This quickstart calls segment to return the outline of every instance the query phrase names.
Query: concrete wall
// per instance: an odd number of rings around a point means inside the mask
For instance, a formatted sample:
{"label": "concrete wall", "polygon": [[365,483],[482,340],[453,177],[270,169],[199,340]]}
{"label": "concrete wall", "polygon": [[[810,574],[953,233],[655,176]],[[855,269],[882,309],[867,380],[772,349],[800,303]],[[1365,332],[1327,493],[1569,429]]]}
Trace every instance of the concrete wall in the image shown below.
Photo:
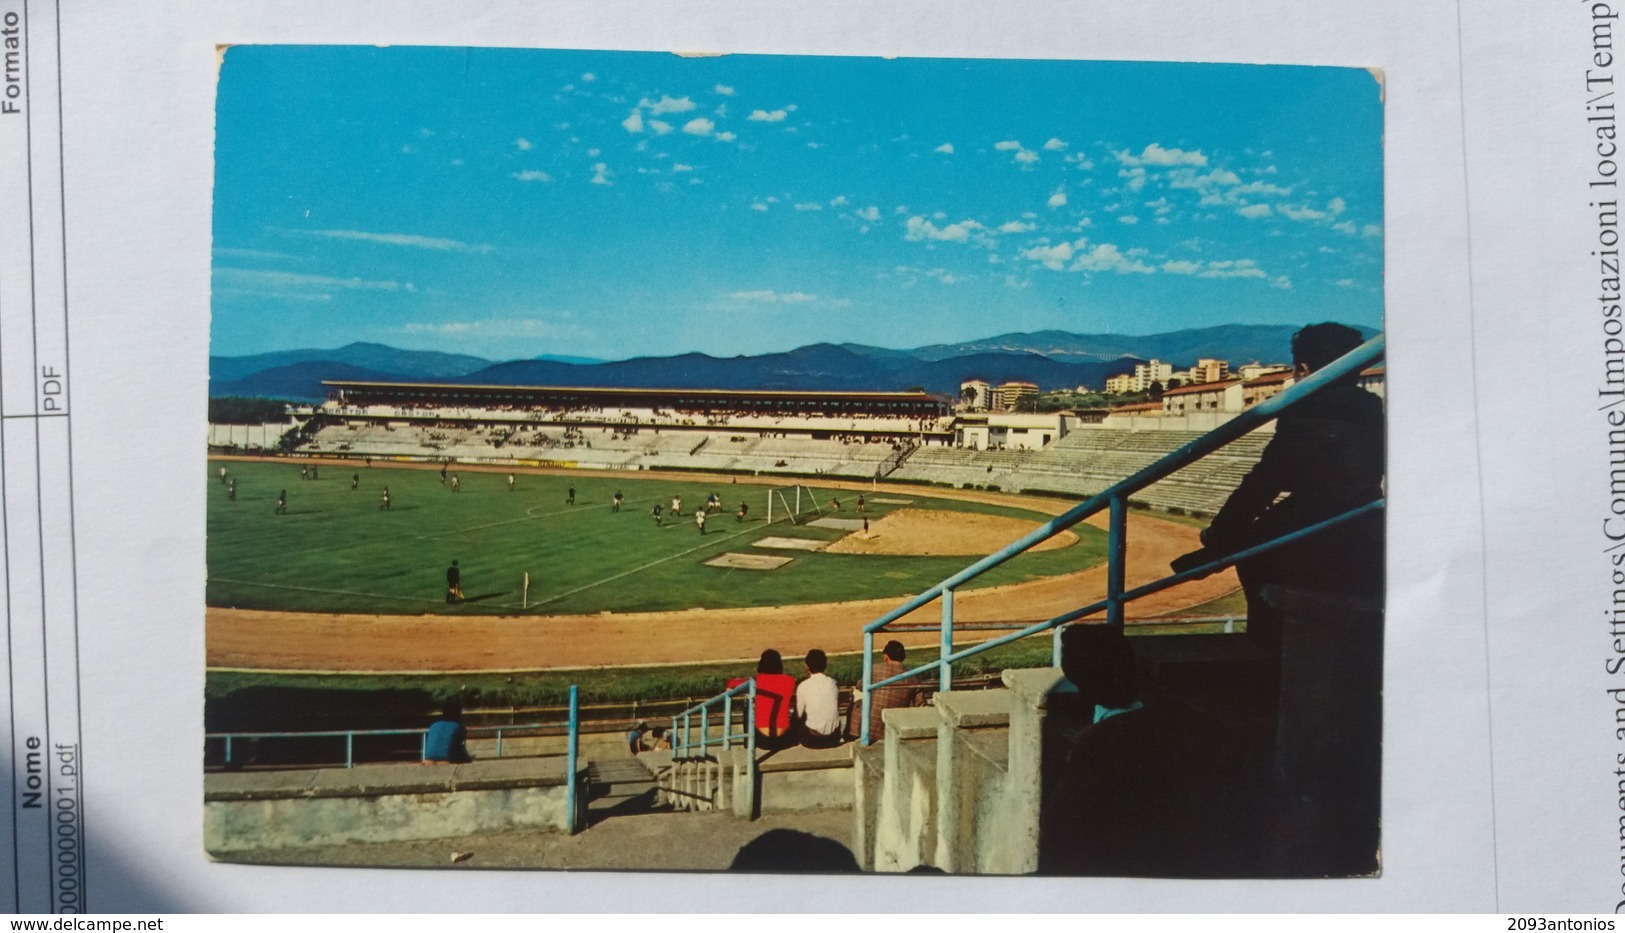
{"label": "concrete wall", "polygon": [[487,832],[550,830],[568,832],[583,822],[587,795],[585,764],[578,768],[575,818],[569,813],[562,761],[543,759],[506,759],[458,766],[384,765],[346,769],[210,774],[205,776],[204,832],[205,850],[218,853],[372,842],[423,840]]}

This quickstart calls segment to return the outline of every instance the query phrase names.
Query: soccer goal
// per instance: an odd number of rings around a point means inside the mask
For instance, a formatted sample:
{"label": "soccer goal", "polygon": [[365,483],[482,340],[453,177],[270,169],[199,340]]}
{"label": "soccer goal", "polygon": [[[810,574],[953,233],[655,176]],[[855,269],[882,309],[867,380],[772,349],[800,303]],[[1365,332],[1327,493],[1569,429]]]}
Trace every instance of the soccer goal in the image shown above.
{"label": "soccer goal", "polygon": [[767,523],[770,524],[781,521],[788,521],[795,525],[816,516],[820,516],[824,513],[817,503],[817,496],[811,488],[800,484],[790,486],[773,488],[769,491]]}

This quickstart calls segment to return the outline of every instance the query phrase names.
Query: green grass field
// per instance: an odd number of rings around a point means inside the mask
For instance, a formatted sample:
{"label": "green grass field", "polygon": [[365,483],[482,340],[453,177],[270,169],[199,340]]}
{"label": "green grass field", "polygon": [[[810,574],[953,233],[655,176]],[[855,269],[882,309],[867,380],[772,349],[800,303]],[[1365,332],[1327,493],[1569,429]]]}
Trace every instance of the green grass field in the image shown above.
{"label": "green grass field", "polygon": [[[232,463],[226,465],[237,482],[237,501],[229,501],[215,462],[208,465],[208,605],[275,610],[331,612],[522,614],[522,579],[529,573],[528,612],[538,614],[730,608],[894,597],[922,590],[972,562],[974,557],[907,557],[762,550],[752,543],[767,535],[835,540],[845,531],[766,521],[768,487],[671,475],[633,479],[584,473],[563,475],[518,474],[515,492],[508,491],[505,473],[459,472],[462,491],[454,495],[434,471],[323,466],[318,481],[300,480],[300,463]],[[1105,533],[1079,525],[1077,545],[1022,556],[980,577],[975,585],[992,586],[1069,572],[1104,561]],[[868,494],[871,522],[900,507],[994,514],[1043,521],[1043,513],[918,494],[912,491]],[[706,567],[704,562],[727,551],[793,557],[777,571]],[[451,560],[459,560],[466,603],[446,605],[444,573]],[[831,496],[842,500],[842,518],[854,518],[855,491],[814,488],[819,506],[829,514]],[[711,516],[702,537],[691,513],[712,491],[720,495],[727,511]],[[686,517],[657,526],[649,513],[656,502],[668,508],[672,496],[681,496]],[[750,505],[748,522],[736,523],[734,513],[741,499]],[[626,497],[620,513],[611,513],[611,496],[619,488]],[[287,490],[287,514],[273,514],[280,490]],[[381,492],[388,485],[392,510],[380,510]],[[911,499],[907,506],[876,502],[876,498]],[[575,505],[566,505],[567,490],[574,486]]]}

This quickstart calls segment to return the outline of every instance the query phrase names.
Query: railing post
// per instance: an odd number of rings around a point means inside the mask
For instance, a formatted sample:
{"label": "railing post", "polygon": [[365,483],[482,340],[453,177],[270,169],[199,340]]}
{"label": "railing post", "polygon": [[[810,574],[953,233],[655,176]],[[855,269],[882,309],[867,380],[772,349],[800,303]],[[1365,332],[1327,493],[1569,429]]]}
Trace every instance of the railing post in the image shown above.
{"label": "railing post", "polygon": [[701,735],[701,753],[704,754],[709,744],[709,722],[711,710],[710,706],[706,705],[702,705],[700,709],[701,721],[700,729]]}
{"label": "railing post", "polygon": [[953,634],[954,590],[946,588],[941,595],[940,658],[942,662],[940,668],[939,688],[943,693],[951,690],[952,676],[951,663],[946,660],[953,653]]}
{"label": "railing post", "polygon": [[724,696],[724,709],[723,732],[722,742],[724,751],[731,750],[732,730],[732,695],[728,694]]}
{"label": "railing post", "polygon": [[503,731],[500,727],[496,729],[496,757],[500,759],[503,755]]}
{"label": "railing post", "polygon": [[1065,625],[1064,624],[1055,627],[1052,631],[1052,666],[1058,669],[1061,667],[1062,635]]}
{"label": "railing post", "polygon": [[[580,829],[577,813],[577,783],[579,720],[578,693],[577,685],[571,684],[569,692],[569,701],[566,780],[567,784],[567,816],[568,832],[573,834]],[[501,731],[498,729],[499,757],[500,753]]]}
{"label": "railing post", "polygon": [[346,732],[345,736],[346,740],[346,756],[345,767],[348,769],[353,767],[353,746],[354,732]]}
{"label": "railing post", "polygon": [[871,743],[869,714],[871,699],[871,684],[873,680],[873,655],[874,633],[865,629],[863,636],[862,680],[860,684],[862,706],[861,710],[862,720],[860,728],[860,745],[867,746]]}
{"label": "railing post", "polygon": [[1124,626],[1124,607],[1122,597],[1125,587],[1127,500],[1121,495],[1115,495],[1110,499],[1109,522],[1107,590],[1107,623],[1119,627]]}

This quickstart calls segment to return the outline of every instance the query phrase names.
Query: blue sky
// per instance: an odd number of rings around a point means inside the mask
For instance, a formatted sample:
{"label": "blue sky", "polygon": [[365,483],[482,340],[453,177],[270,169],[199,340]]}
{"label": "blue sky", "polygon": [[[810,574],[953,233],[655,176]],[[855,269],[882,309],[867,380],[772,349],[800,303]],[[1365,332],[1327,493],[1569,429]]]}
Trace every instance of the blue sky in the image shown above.
{"label": "blue sky", "polygon": [[229,356],[364,341],[509,359],[549,354],[615,359],[696,351],[722,356],[771,352],[822,341],[907,347],[1037,329],[1143,334],[1225,323],[1382,323],[1382,110],[1377,79],[1357,68],[735,55],[706,57],[596,51],[248,46],[227,51],[218,88],[211,352]]}

